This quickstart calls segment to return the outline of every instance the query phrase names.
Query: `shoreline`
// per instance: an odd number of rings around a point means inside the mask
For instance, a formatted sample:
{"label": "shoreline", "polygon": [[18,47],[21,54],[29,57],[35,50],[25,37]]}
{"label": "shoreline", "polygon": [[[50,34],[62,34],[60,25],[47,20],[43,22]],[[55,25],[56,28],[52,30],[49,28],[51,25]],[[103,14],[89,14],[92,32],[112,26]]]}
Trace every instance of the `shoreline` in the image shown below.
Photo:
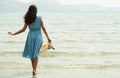
{"label": "shoreline", "polygon": [[80,78],[118,78],[120,76],[119,73],[120,68],[116,70],[116,69],[101,70],[85,69],[38,69],[38,71],[36,77],[34,76],[32,76],[32,71],[29,69],[17,70],[13,69],[9,70],[0,70],[0,77],[5,78],[41,78],[39,77],[45,78],[49,78],[53,77],[54,78],[62,78],[60,77],[65,78],[63,77],[68,78],[75,78],[73,77]]}

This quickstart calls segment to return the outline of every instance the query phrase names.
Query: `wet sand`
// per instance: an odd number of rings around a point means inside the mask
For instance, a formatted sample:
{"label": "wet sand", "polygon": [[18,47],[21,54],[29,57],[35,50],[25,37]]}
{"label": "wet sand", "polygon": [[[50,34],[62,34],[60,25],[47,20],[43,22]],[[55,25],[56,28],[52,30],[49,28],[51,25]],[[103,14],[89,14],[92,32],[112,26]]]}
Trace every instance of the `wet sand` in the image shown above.
{"label": "wet sand", "polygon": [[1,71],[0,69],[0,77],[3,78],[119,78],[120,76],[119,71],[120,69],[110,69],[102,70],[86,69],[39,69],[39,71],[38,71],[36,76],[32,76],[32,72],[28,69],[23,70],[25,69],[20,70],[22,69],[17,70],[19,69],[15,70],[17,69],[8,69],[10,70],[6,69],[2,69]]}

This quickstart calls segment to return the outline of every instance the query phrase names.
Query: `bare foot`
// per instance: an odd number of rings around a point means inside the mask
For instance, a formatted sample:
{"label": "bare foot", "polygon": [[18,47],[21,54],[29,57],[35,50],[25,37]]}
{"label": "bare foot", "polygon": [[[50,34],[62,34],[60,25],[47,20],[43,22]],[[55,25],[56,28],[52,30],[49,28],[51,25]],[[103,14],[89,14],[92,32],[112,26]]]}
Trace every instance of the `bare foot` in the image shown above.
{"label": "bare foot", "polygon": [[32,71],[33,75],[36,75],[36,72],[34,71]]}

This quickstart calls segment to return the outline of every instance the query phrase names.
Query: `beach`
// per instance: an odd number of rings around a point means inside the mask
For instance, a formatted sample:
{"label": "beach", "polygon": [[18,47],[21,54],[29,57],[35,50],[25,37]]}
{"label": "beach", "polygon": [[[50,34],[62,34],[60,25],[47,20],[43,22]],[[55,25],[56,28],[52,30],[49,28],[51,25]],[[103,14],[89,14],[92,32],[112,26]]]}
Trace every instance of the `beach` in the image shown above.
{"label": "beach", "polygon": [[[48,70],[44,69],[41,69],[36,76],[33,76],[29,73],[32,73],[28,70],[18,70],[14,71],[10,70],[11,71],[6,70],[5,72],[5,69],[3,73],[1,70],[0,74],[1,72],[1,78],[42,78],[40,77],[44,78],[48,78],[52,77],[59,78],[63,77],[64,78],[64,77],[69,78],[75,78],[73,77],[80,78],[94,78],[92,77],[98,78],[102,78],[100,77],[104,78],[102,77],[109,78],[115,78],[113,77],[118,78],[119,78],[119,70],[112,69],[114,70],[110,71],[112,70],[98,70],[100,71],[96,70],[98,71],[94,70],[81,70],[73,69],[75,70],[71,69],[73,70],[58,69],[46,69]],[[115,74],[110,74],[110,73],[114,73]],[[7,75],[4,74],[7,73]],[[116,73],[113,72],[118,72]]]}
{"label": "beach", "polygon": [[[0,35],[1,33],[0,40],[0,78],[51,78],[51,77],[56,78],[109,78],[119,78],[120,76],[119,72],[120,72],[120,40],[120,19],[119,12],[52,12],[48,13],[43,11],[40,15],[44,21],[49,34],[53,42],[53,44],[56,49],[57,50],[48,50],[47,52],[41,53],[39,55],[39,62],[36,77],[32,77],[32,69],[31,62],[29,58],[23,58],[22,55],[27,35],[27,34],[29,30],[27,28],[27,31],[19,35],[13,36],[6,34],[10,31],[16,31],[23,27],[23,17],[24,13],[1,13],[0,16]],[[45,35],[43,35],[44,41],[46,41]]]}
{"label": "beach", "polygon": [[[69,59],[71,54],[68,54],[66,58],[63,58],[63,54],[59,54],[51,55],[54,53],[49,53],[41,54],[41,57],[39,59],[39,63],[37,71],[38,71],[36,76],[32,76],[32,70],[30,62],[30,60],[25,58],[22,58],[19,53],[16,53],[11,56],[8,57],[9,54],[6,53],[4,56],[5,57],[0,57],[1,61],[2,59],[0,66],[0,77],[3,78],[42,78],[51,78],[49,77],[59,78],[63,77],[68,78],[75,78],[73,77],[80,78],[94,78],[92,77],[99,78],[119,78],[120,75],[119,74],[120,67],[119,65],[109,64],[105,64],[101,63],[103,60],[100,58],[94,59],[96,58],[90,57],[90,58],[82,56],[79,57],[79,56],[75,58],[79,58],[78,60],[74,60],[70,61]],[[95,60],[102,61],[100,62],[96,62],[92,63],[93,60]],[[89,64],[88,62],[84,63],[86,62],[84,61],[89,61]],[[113,59],[112,57],[111,59]],[[72,58],[73,60],[73,57]]]}

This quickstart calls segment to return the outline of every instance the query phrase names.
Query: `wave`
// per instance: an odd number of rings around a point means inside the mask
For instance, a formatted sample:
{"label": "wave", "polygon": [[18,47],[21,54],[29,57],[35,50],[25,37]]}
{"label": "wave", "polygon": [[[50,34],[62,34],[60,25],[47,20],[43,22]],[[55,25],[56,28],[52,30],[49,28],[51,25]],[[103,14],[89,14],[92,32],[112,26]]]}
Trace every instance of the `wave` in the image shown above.
{"label": "wave", "polygon": [[[115,55],[119,56],[120,54],[120,52],[91,52],[93,53],[85,52],[64,52],[50,51],[46,51],[48,52],[44,52],[40,53],[40,57],[51,57],[62,56],[66,56],[79,57],[92,56],[110,56]],[[19,55],[19,57],[22,53],[22,51],[15,52],[11,52],[7,51],[9,52],[0,52],[0,56],[9,55]]]}
{"label": "wave", "polygon": [[[101,52],[95,53],[81,52],[77,52],[73,53],[65,52],[49,51],[48,52],[40,53],[40,60],[38,68],[41,69],[100,69],[98,70],[105,69],[115,68],[114,69],[120,68],[120,63],[116,61],[120,59],[119,58],[120,53],[118,52]],[[10,52],[10,51],[8,52],[0,52],[0,69],[30,69],[31,67],[31,65],[28,59],[26,59],[22,58],[22,52],[20,51],[14,52]],[[110,58],[112,57],[110,56],[116,56],[114,57]],[[102,57],[105,56],[105,58]]]}
{"label": "wave", "polygon": [[[64,65],[58,64],[60,65],[54,64],[40,64],[38,68],[39,69],[101,69],[99,70],[105,69],[116,68],[120,68],[120,64],[74,64]],[[26,64],[14,63],[10,62],[12,63],[3,63],[0,65],[0,69],[30,69],[31,68],[30,64]]]}

